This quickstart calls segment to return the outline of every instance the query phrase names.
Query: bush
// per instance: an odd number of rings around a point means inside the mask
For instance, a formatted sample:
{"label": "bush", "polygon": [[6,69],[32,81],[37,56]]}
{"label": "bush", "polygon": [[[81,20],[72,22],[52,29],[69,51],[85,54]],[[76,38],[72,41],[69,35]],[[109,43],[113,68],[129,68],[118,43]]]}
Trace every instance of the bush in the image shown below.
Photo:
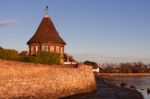
{"label": "bush", "polygon": [[4,50],[0,50],[0,59],[10,60],[17,61],[26,62],[30,62],[44,64],[60,64],[60,54],[48,52],[42,51],[37,52],[36,56],[31,56],[23,57],[19,57],[18,52],[18,51],[11,49],[2,49]]}
{"label": "bush", "polygon": [[92,66],[93,70],[94,69],[98,68],[98,66],[96,62],[90,61],[89,62],[88,60],[84,62],[85,65],[89,65]]}
{"label": "bush", "polygon": [[18,51],[11,49],[2,49],[4,50],[0,50],[0,59],[13,60],[17,60],[18,58]]}
{"label": "bush", "polygon": [[25,57],[20,57],[19,56],[18,61],[25,62],[35,62],[35,56],[27,56]]}
{"label": "bush", "polygon": [[37,54],[35,60],[36,63],[47,64],[60,64],[60,54],[48,52],[42,51],[41,51],[37,52]]}

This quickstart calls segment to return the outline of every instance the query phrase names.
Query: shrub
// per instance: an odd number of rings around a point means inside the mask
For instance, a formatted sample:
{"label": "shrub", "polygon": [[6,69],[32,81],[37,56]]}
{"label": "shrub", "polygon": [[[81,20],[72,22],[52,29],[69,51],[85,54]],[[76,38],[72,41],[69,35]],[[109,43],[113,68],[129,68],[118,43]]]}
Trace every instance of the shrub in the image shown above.
{"label": "shrub", "polygon": [[13,60],[17,60],[18,56],[18,51],[11,49],[2,49],[4,50],[0,50],[0,59]]}
{"label": "shrub", "polygon": [[93,70],[94,69],[98,68],[98,66],[96,62],[90,61],[89,62],[88,60],[84,62],[85,65],[89,65],[92,66]]}
{"label": "shrub", "polygon": [[2,49],[4,50],[0,50],[0,59],[13,60],[14,61],[29,62],[37,63],[44,64],[60,64],[60,54],[48,52],[42,51],[37,52],[36,56],[29,56],[23,57],[19,57],[18,52],[18,51],[11,49]]}
{"label": "shrub", "polygon": [[25,62],[35,62],[35,56],[26,56],[24,57],[20,57],[19,56],[18,61]]}
{"label": "shrub", "polygon": [[35,60],[36,63],[47,64],[60,64],[60,55],[56,53],[53,53],[44,51],[41,51],[37,52]]}

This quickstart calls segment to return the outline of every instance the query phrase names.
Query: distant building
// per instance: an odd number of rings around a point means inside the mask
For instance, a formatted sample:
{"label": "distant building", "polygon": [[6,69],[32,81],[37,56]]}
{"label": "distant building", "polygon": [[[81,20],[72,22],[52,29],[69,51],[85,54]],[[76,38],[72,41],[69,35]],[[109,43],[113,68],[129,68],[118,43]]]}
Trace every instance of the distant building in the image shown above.
{"label": "distant building", "polygon": [[37,55],[35,54],[39,51],[46,51],[50,52],[59,53],[61,57],[60,63],[61,61],[62,65],[64,61],[64,47],[66,44],[64,40],[60,37],[58,32],[55,27],[51,19],[48,15],[48,7],[47,8],[46,6],[45,15],[42,20],[37,30],[30,40],[27,43],[29,47],[29,55]]}
{"label": "distant building", "polygon": [[78,62],[73,58],[75,57],[68,55],[70,54],[64,54],[64,64],[67,65],[74,64],[78,64]]}
{"label": "distant building", "polygon": [[21,51],[19,54],[19,56],[24,57],[28,56],[28,51]]}
{"label": "distant building", "polygon": [[100,68],[98,66],[97,68],[93,68],[93,72],[99,73],[100,72]]}

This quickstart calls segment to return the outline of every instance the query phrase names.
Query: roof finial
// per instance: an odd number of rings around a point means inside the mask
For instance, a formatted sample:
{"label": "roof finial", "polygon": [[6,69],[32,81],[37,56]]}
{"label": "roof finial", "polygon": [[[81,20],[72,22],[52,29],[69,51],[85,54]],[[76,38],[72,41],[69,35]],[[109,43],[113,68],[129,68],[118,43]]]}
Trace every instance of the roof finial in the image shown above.
{"label": "roof finial", "polygon": [[45,17],[48,17],[48,10],[49,12],[48,6],[46,6],[45,13]]}

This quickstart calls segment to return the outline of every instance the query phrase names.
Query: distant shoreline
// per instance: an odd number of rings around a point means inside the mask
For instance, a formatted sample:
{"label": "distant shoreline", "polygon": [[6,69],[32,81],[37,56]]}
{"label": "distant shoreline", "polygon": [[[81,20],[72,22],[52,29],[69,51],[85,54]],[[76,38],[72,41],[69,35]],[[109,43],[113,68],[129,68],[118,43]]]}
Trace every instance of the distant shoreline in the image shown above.
{"label": "distant shoreline", "polygon": [[150,73],[99,73],[95,75],[102,76],[150,76]]}

